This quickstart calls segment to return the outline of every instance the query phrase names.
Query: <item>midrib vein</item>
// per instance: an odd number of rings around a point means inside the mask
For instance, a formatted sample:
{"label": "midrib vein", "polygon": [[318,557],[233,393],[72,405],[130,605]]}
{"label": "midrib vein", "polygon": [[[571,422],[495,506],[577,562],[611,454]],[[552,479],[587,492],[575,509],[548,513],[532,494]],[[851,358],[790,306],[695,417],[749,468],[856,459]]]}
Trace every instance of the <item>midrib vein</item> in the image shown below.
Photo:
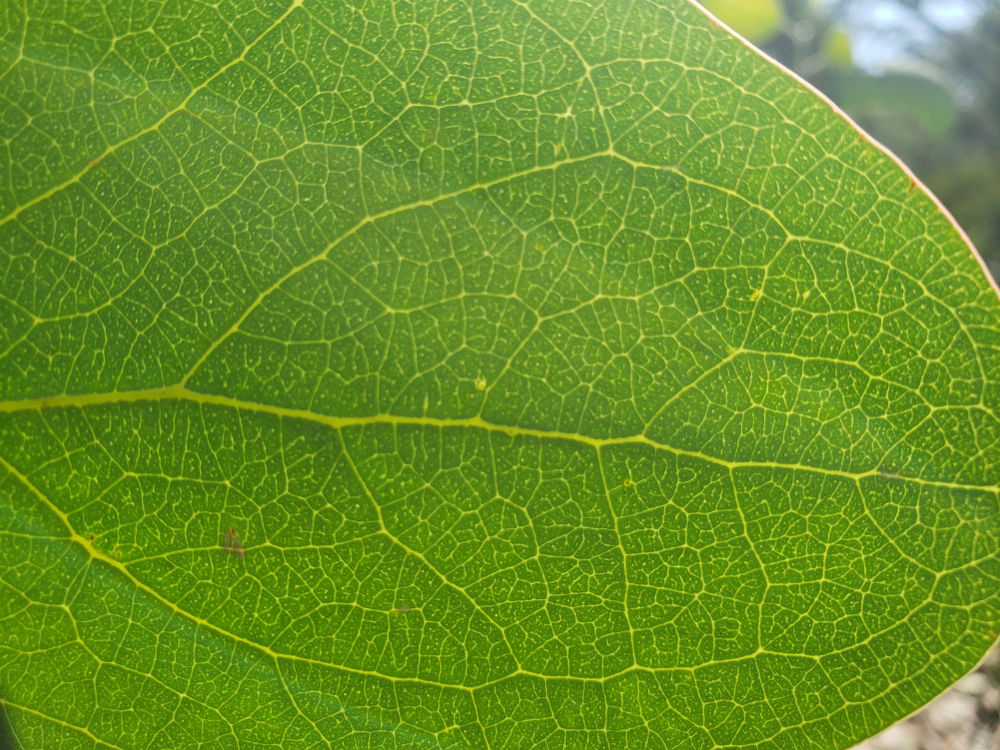
{"label": "midrib vein", "polygon": [[696,450],[677,447],[642,434],[636,434],[610,438],[599,438],[575,433],[495,423],[478,416],[457,418],[384,414],[344,417],[321,414],[309,410],[273,405],[220,395],[194,391],[181,384],[153,389],[74,395],[59,395],[32,399],[0,401],[0,414],[56,408],[98,406],[147,402],[181,401],[202,405],[216,406],[321,424],[336,430],[377,425],[389,425],[401,427],[470,428],[502,433],[512,437],[531,437],[540,439],[561,440],[589,445],[596,449],[624,445],[641,445],[725,467],[729,469],[756,468],[803,471],[828,476],[840,477],[856,482],[869,478],[880,478],[951,490],[976,490],[996,493],[1000,488],[996,485],[977,485],[926,479],[895,474],[887,475],[880,469],[857,472],[784,462],[729,460]]}

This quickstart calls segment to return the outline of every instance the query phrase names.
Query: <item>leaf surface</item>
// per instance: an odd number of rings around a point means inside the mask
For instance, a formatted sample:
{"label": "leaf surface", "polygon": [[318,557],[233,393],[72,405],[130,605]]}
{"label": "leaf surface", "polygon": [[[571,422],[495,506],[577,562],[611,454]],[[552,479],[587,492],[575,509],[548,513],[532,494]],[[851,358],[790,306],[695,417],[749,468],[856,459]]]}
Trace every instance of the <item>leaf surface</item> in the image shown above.
{"label": "leaf surface", "polygon": [[421,2],[230,1],[173,5],[85,1],[52,5],[7,3],[0,16],[0,704],[23,747],[844,748],[917,708],[977,663],[1000,627],[997,468],[1000,464],[1000,302],[968,244],[913,178],[814,93],[681,0]]}

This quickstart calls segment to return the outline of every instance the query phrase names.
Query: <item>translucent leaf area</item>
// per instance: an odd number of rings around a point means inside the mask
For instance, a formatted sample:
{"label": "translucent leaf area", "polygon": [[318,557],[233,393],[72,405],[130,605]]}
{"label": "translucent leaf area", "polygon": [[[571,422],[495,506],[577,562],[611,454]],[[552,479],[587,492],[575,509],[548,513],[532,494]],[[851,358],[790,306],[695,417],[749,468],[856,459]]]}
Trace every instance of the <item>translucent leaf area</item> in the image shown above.
{"label": "translucent leaf area", "polygon": [[237,0],[168,2],[13,0],[0,5],[0,708],[22,748],[764,748],[845,748],[914,710],[975,665],[1000,630],[1000,302],[970,248],[923,188],[823,100],[684,0]]}

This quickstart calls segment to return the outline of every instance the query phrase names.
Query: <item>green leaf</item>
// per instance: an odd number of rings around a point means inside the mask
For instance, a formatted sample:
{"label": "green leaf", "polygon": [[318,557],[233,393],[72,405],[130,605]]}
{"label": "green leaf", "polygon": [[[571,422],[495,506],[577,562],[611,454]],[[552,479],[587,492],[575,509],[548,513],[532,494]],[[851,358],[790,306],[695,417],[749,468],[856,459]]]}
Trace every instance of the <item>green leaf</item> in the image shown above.
{"label": "green leaf", "polygon": [[822,45],[822,53],[825,60],[834,71],[849,70],[853,68],[852,46],[849,34],[846,30],[835,26],[828,34]]}
{"label": "green leaf", "polygon": [[6,3],[0,11],[0,641],[0,704],[23,747],[844,748],[915,709],[977,663],[999,628],[1000,301],[967,244],[924,189],[827,103],[685,2],[525,0],[426,3],[294,0],[163,3]]}
{"label": "green leaf", "polygon": [[749,40],[757,44],[765,42],[781,29],[783,22],[783,13],[780,0],[757,0],[751,4],[744,0],[705,0],[700,4],[711,13],[724,21],[735,31]]}
{"label": "green leaf", "polygon": [[954,126],[958,115],[958,110],[953,95],[944,84],[918,72],[894,71],[878,76],[872,76],[856,70],[844,70],[837,73],[833,83],[837,86],[843,105],[859,119],[877,122],[881,119],[888,126],[905,126],[908,130],[917,134],[924,132],[934,138],[941,138]]}

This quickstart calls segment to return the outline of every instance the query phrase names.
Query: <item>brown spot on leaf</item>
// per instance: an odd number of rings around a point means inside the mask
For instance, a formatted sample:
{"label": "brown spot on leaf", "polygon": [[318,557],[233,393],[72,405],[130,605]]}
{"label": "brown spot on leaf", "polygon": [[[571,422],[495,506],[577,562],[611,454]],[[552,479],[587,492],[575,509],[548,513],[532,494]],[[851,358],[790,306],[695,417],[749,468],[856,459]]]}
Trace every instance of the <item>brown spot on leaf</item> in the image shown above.
{"label": "brown spot on leaf", "polygon": [[242,560],[245,559],[246,551],[238,534],[234,528],[229,528],[225,534],[223,542],[223,547],[225,551],[237,557]]}

